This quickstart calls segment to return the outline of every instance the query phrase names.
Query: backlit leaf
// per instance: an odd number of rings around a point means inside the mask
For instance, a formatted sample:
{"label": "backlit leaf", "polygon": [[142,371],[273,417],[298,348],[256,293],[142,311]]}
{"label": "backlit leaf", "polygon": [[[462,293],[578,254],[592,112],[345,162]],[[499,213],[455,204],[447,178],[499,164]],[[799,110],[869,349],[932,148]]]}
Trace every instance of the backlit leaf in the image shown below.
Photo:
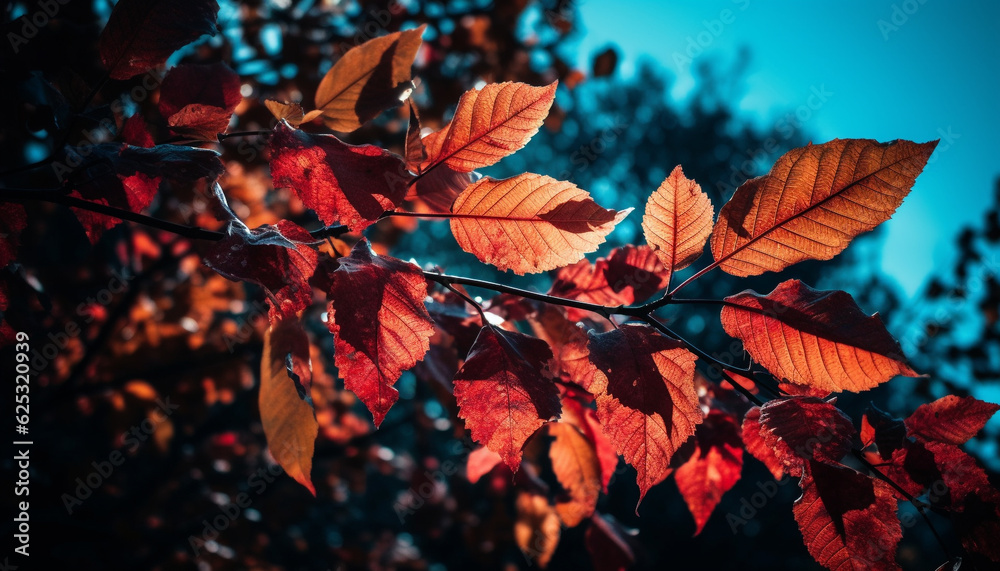
{"label": "backlit leaf", "polygon": [[274,100],[267,99],[264,103],[267,108],[277,120],[281,121],[283,120],[293,127],[297,127],[304,121],[304,111],[300,104],[295,103],[281,102]]}
{"label": "backlit leaf", "polygon": [[698,428],[695,439],[696,447],[691,457],[675,470],[675,477],[678,488],[695,520],[696,526],[695,536],[700,533],[724,494],[736,484],[740,477],[743,463],[743,444],[740,437],[740,429],[735,418],[728,414],[713,410],[707,416],[703,425]]}
{"label": "backlit leaf", "polygon": [[544,341],[520,333],[505,331],[487,324],[480,332],[465,362],[454,378],[454,395],[459,407],[459,417],[465,420],[474,440],[499,454],[510,468],[516,471],[521,461],[521,449],[530,436],[549,419],[559,415],[560,407],[557,387],[543,373],[552,357],[551,351]]}
{"label": "backlit leaf", "polygon": [[398,392],[393,386],[403,372],[415,366],[428,351],[430,338],[434,331],[433,323],[424,305],[427,294],[426,280],[418,267],[392,257],[374,255],[366,241],[362,240],[353,249],[350,256],[338,259],[338,266],[330,277],[327,324],[334,337],[335,363],[347,389],[358,395],[372,413],[376,427],[380,425],[389,409],[398,399]]}
{"label": "backlit leaf", "polygon": [[348,145],[332,135],[312,135],[291,128],[283,123],[278,123],[269,141],[271,173],[275,187],[291,187],[306,206],[314,210],[325,224],[345,223],[353,232],[359,232],[379,218],[384,211],[393,209],[404,198],[409,177],[402,159],[374,145]]}
{"label": "backlit leaf", "polygon": [[502,459],[497,453],[485,447],[480,447],[470,453],[467,462],[467,478],[470,483],[475,483],[500,463]]}
{"label": "backlit leaf", "polygon": [[557,83],[537,88],[521,83],[506,82],[497,84],[489,84],[478,90],[471,90],[465,93],[460,100],[453,119],[446,127],[424,139],[429,157],[421,172],[426,172],[440,165],[445,165],[458,172],[468,172],[491,165],[524,147],[542,124],[554,100]]}
{"label": "backlit leaf", "polygon": [[716,261],[725,272],[738,276],[757,275],[767,271],[779,271],[798,262],[811,259],[828,260],[843,250],[855,236],[871,230],[889,218],[902,203],[936,146],[937,141],[920,144],[902,140],[885,143],[864,139],[838,139],[827,143],[794,149],[779,158],[768,174],[748,181],[739,187],[732,198],[721,210],[711,236],[711,248]]}
{"label": "backlit leaf", "polygon": [[525,173],[508,179],[498,180],[487,177],[472,185],[460,194],[452,206],[451,228],[460,246],[483,261],[504,270],[509,269],[520,275],[545,271],[579,261],[585,253],[594,251],[631,209],[619,212],[604,209],[595,203],[587,192],[570,183],[531,173]]}
{"label": "backlit leaf", "polygon": [[561,531],[560,520],[555,510],[544,495],[526,491],[519,491],[516,502],[517,518],[514,525],[514,537],[518,546],[526,557],[540,568],[545,568],[551,559],[559,542]]}
{"label": "backlit leaf", "polygon": [[418,28],[394,33],[372,39],[347,51],[329,70],[321,81],[315,96],[315,105],[324,123],[331,129],[343,132],[353,131],[388,108],[398,106],[411,88],[411,67],[421,43],[421,37],[427,25]]}
{"label": "backlit leaf", "polygon": [[976,435],[999,409],[1000,405],[981,401],[972,397],[959,397],[955,395],[948,395],[931,403],[920,405],[905,421],[907,432],[912,436],[925,441],[935,441],[959,445],[964,443]]}
{"label": "backlit leaf", "polygon": [[607,333],[590,335],[589,353],[597,371],[592,389],[597,398],[597,412],[603,429],[625,460],[637,470],[637,483],[640,489],[640,502],[651,487],[665,479],[670,473],[670,459],[679,447],[695,433],[695,427],[704,420],[694,385],[695,356],[678,342],[659,335],[651,327],[627,324]]}
{"label": "backlit leaf", "polygon": [[763,296],[749,290],[725,299],[726,304],[721,313],[722,324],[728,334],[741,340],[751,356],[779,379],[833,392],[848,391],[857,392],[870,389],[898,375],[917,376],[907,362],[898,343],[889,334],[878,315],[867,316],[848,293],[840,291],[823,291],[815,290],[797,280],[789,280],[778,285],[770,294]]}
{"label": "backlit leaf", "polygon": [[549,433],[554,439],[549,450],[553,471],[558,481],[568,495],[565,502],[557,498],[556,510],[564,525],[568,527],[575,527],[594,512],[602,486],[600,466],[593,444],[572,424],[560,422],[548,424]]}
{"label": "backlit leaf", "polygon": [[123,80],[151,70],[163,64],[174,51],[206,34],[214,36],[218,29],[216,22],[219,7],[216,0],[119,0],[115,6],[98,42],[101,59],[112,79]]}
{"label": "backlit leaf", "polygon": [[791,397],[771,400],[760,407],[760,431],[764,443],[772,449],[784,466],[784,470],[798,477],[806,461],[813,460],[829,463],[839,462],[849,451],[856,432],[850,419],[832,404],[814,397]]}
{"label": "backlit leaf", "polygon": [[223,62],[205,65],[193,64],[182,64],[171,69],[165,77],[161,86],[158,107],[173,133],[216,141],[217,134],[226,132],[233,112],[242,100],[240,77]]}
{"label": "backlit leaf", "polygon": [[[259,406],[262,424],[271,454],[280,466],[294,479],[304,486],[315,496],[316,492],[310,477],[315,440],[318,432],[318,427],[309,393],[311,374],[308,339],[297,318],[293,316],[282,318],[274,322],[265,334],[261,370],[261,382],[259,396]],[[288,362],[294,377],[289,374]]]}
{"label": "backlit leaf", "polygon": [[645,239],[670,273],[688,266],[702,254],[706,242],[712,230],[713,208],[710,199],[696,182],[684,176],[681,166],[677,166],[648,199],[642,223]]}
{"label": "backlit leaf", "polygon": [[895,560],[896,547],[902,536],[900,521],[896,514],[897,503],[891,488],[886,484],[848,468],[838,467],[811,461],[799,484],[803,494],[793,505],[793,513],[810,555],[823,566],[832,570],[899,570]]}
{"label": "backlit leaf", "polygon": [[759,406],[755,406],[748,411],[744,417],[741,432],[741,436],[747,451],[766,466],[776,480],[780,480],[785,472],[785,465],[779,457],[772,446],[765,442],[761,431],[760,420],[761,411]]}

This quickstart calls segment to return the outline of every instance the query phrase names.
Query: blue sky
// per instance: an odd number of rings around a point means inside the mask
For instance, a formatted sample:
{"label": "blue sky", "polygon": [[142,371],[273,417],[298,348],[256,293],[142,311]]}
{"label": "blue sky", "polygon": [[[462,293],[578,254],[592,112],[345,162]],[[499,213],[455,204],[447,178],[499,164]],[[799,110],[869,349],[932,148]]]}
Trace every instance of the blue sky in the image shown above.
{"label": "blue sky", "polygon": [[[694,84],[690,70],[705,58],[731,63],[740,47],[749,47],[752,56],[739,109],[763,126],[803,106],[803,130],[819,142],[835,138],[908,139],[921,142],[941,138],[938,148],[910,195],[886,227],[882,266],[912,296],[937,267],[945,270],[954,253],[954,237],[964,225],[981,223],[983,209],[989,204],[995,177],[1000,175],[1000,115],[996,107],[1000,91],[1000,1],[860,0],[829,2],[726,0],[689,2],[582,0],[578,5],[586,32],[580,40],[580,67],[587,70],[592,53],[616,43],[623,58],[618,71],[629,76],[642,56],[655,59],[675,77],[672,95],[681,100]],[[817,91],[825,92],[825,101],[810,96]]]}

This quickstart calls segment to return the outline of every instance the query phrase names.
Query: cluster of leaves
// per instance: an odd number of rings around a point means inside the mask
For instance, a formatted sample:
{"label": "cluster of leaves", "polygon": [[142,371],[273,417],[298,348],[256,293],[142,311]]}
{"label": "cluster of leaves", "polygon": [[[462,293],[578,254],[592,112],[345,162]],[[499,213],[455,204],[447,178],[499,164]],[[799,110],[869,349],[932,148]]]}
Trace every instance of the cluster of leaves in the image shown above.
{"label": "cluster of leaves", "polygon": [[[318,422],[310,334],[301,322],[317,290],[326,296],[325,324],[332,336],[337,374],[370,411],[377,428],[400,397],[395,385],[403,373],[420,365],[445,377],[460,418],[479,447],[469,457],[469,480],[506,468],[518,474],[516,542],[541,567],[553,556],[562,528],[586,524],[588,542],[598,569],[625,569],[634,558],[622,528],[595,511],[621,457],[635,469],[640,503],[650,489],[673,474],[700,534],[721,498],[739,481],[746,449],[777,477],[796,476],[803,494],[792,508],[810,554],[827,568],[897,568],[894,551],[902,534],[897,501],[952,514],[968,555],[999,563],[1000,497],[972,458],[960,450],[999,407],[968,398],[944,397],[900,421],[871,408],[858,433],[830,395],[872,389],[899,375],[918,376],[876,314],[869,317],[845,291],[818,291],[792,278],[765,295],[748,290],[717,301],[677,298],[683,287],[717,268],[738,278],[779,271],[805,260],[831,260],[856,237],[888,219],[909,192],[937,143],[851,139],[797,148],[781,157],[768,174],[745,182],[715,216],[712,201],[678,166],[648,198],[641,222],[646,245],[626,245],[593,262],[585,260],[631,211],[604,209],[576,185],[531,172],[500,180],[476,174],[522,148],[537,133],[555,100],[557,84],[491,83],[463,94],[449,124],[424,133],[412,101],[404,155],[305,130],[317,121],[334,131],[350,132],[406,99],[414,87],[410,73],[423,28],[384,35],[347,52],[324,76],[308,113],[298,103],[266,101],[278,122],[268,136],[267,153],[274,189],[288,188],[326,226],[310,231],[287,219],[251,228],[233,211],[218,179],[224,168],[213,151],[156,142],[146,118],[134,114],[123,127],[123,142],[98,144],[69,164],[63,188],[35,193],[4,191],[11,200],[38,198],[72,206],[92,243],[125,218],[150,223],[142,213],[163,189],[196,184],[209,186],[224,232],[185,231],[165,223],[159,227],[212,242],[200,252],[203,262],[227,278],[263,287],[270,306],[260,376],[259,407],[271,453],[286,472],[315,494],[311,473]],[[193,0],[184,12],[160,3],[120,1],[98,46],[110,77],[127,80],[162,62],[178,48],[215,29],[216,2]],[[448,274],[377,252],[361,234],[380,219],[407,217],[446,219],[458,245],[487,265],[521,274],[556,271],[552,288],[546,294]],[[240,102],[238,77],[222,64],[171,68],[160,91],[158,128],[180,137],[210,138],[226,127]],[[752,361],[744,367],[723,364],[678,335],[655,313],[663,307],[686,304],[718,304],[724,331],[741,342]],[[27,225],[24,208],[6,200],[0,214],[2,265],[16,259],[17,238]],[[675,287],[673,276],[701,258],[707,242],[713,260]],[[472,298],[465,286],[498,292],[487,302]],[[698,366],[722,381],[709,382]],[[14,331],[5,323],[4,342]],[[0,310],[10,303],[4,290]]]}

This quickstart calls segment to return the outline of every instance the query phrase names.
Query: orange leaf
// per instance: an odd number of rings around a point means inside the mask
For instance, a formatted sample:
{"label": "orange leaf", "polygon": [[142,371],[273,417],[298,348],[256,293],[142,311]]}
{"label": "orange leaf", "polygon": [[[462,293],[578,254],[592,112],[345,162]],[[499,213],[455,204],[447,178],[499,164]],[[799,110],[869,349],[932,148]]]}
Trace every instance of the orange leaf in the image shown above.
{"label": "orange leaf", "polygon": [[[670,274],[650,247],[626,245],[613,250],[607,258],[599,258],[592,263],[585,259],[559,270],[549,292],[552,295],[605,306],[626,305],[642,301],[666,286]],[[580,320],[594,314],[575,308],[567,308],[567,316],[573,320]]]}
{"label": "orange leaf", "polygon": [[615,447],[604,433],[599,420],[594,409],[585,406],[578,400],[567,395],[563,399],[563,407],[560,421],[569,423],[577,427],[592,444],[599,462],[602,491],[607,492],[609,483],[617,468],[619,457]]}
{"label": "orange leaf", "polygon": [[722,209],[711,235],[711,248],[717,264],[726,272],[738,276],[758,275],[766,271],[779,271],[798,262],[811,259],[828,260],[843,250],[855,236],[871,230],[889,218],[904,200],[937,144],[937,141],[919,144],[907,141],[885,143],[864,139],[839,139],[826,143],[793,149],[780,158],[767,175],[749,180],[738,188],[733,197]]}
{"label": "orange leaf", "polygon": [[372,413],[375,425],[381,424],[387,412],[398,399],[398,392],[393,386],[403,372],[413,367],[428,351],[430,338],[434,332],[433,323],[424,303],[427,293],[426,281],[418,267],[389,256],[374,256],[366,240],[362,240],[354,248],[349,257],[338,259],[338,268],[329,275],[328,301],[328,327],[334,335],[335,363],[347,389],[358,395]]}
{"label": "orange leaf", "polygon": [[803,494],[793,505],[793,513],[810,555],[818,562],[829,569],[876,570],[896,570],[895,549],[903,534],[897,514],[897,503],[891,488],[886,484],[847,468],[831,466],[812,461],[799,484]]}
{"label": "orange leaf", "polygon": [[427,152],[421,138],[421,130],[419,118],[416,107],[411,100],[409,103],[409,108],[410,116],[406,136],[404,157],[405,157],[407,168],[414,172],[418,172],[421,165],[427,158]]}
{"label": "orange leaf", "polygon": [[563,523],[568,527],[574,527],[594,513],[601,488],[601,471],[594,447],[576,427],[568,423],[557,422],[548,424],[549,434],[555,438],[549,449],[553,472],[568,496],[565,502],[557,499],[556,510]]}
{"label": "orange leaf", "polygon": [[517,518],[514,525],[514,536],[517,544],[526,557],[542,568],[546,567],[555,551],[560,539],[561,527],[559,517],[544,495],[526,491],[520,491],[516,500]]}
{"label": "orange leaf", "polygon": [[343,132],[354,131],[386,109],[399,105],[412,87],[411,78],[411,67],[421,44],[421,37],[427,25],[418,28],[394,33],[372,39],[346,52],[329,70],[320,83],[315,96],[315,104],[324,123],[331,129]]}
{"label": "orange leaf", "polygon": [[724,494],[736,484],[740,477],[743,463],[743,448],[736,419],[728,414],[713,410],[708,415],[696,434],[696,448],[692,456],[676,470],[675,477],[678,488],[695,520],[696,526],[695,536],[700,533]]}
{"label": "orange leaf", "polygon": [[[305,487],[315,496],[316,492],[310,478],[314,445],[318,430],[309,390],[311,379],[308,338],[297,319],[286,317],[274,322],[265,334],[261,370],[261,380],[259,396],[259,408],[263,427],[271,454],[282,468],[293,478]],[[294,377],[289,375],[287,363],[290,363]]]}
{"label": "orange leaf", "polygon": [[426,172],[442,164],[460,172],[470,172],[476,169],[492,165],[525,146],[542,124],[554,100],[557,82],[540,88],[521,83],[506,82],[497,84],[488,84],[480,90],[469,90],[461,97],[453,119],[449,125],[424,139],[429,157],[421,172]]}
{"label": "orange leaf", "polygon": [[904,421],[909,435],[925,441],[935,441],[959,445],[963,444],[977,434],[1000,408],[1000,405],[981,401],[972,397],[959,397],[955,395],[948,395],[930,403],[921,405]]}
{"label": "orange leaf", "polygon": [[470,186],[457,197],[452,208],[451,229],[461,247],[483,261],[504,270],[510,269],[519,275],[542,272],[579,261],[586,253],[594,251],[631,209],[619,212],[604,209],[595,203],[587,192],[570,183],[531,173],[525,173],[511,178],[500,180],[487,177]]}
{"label": "orange leaf", "polygon": [[696,425],[702,422],[703,418],[694,384],[695,356],[678,342],[659,335],[651,327],[627,324],[604,334],[591,333],[589,346],[591,359],[597,369],[592,389],[597,398],[597,413],[604,431],[627,462],[636,468],[641,501],[651,487],[665,479],[670,472],[669,462],[676,450],[695,433]]}
{"label": "orange leaf", "polygon": [[560,307],[546,304],[533,316],[528,317],[535,335],[549,343],[554,355],[553,369],[564,380],[578,384],[586,390],[590,385],[594,376],[594,365],[589,361],[588,339],[585,331],[567,318]]}
{"label": "orange leaf", "polygon": [[918,376],[907,363],[899,345],[891,336],[877,315],[867,316],[847,292],[815,290],[797,280],[789,280],[778,285],[769,295],[762,296],[750,290],[725,299],[726,304],[721,313],[722,324],[728,334],[741,340],[752,357],[778,378],[832,392],[847,391],[857,392],[872,388],[898,375]]}
{"label": "orange leaf", "polygon": [[302,106],[296,103],[280,102],[275,100],[267,99],[264,103],[273,116],[280,121],[284,120],[292,126],[297,127],[304,121],[304,112]]}
{"label": "orange leaf", "polygon": [[646,242],[651,246],[667,270],[668,281],[671,272],[687,267],[699,257],[712,230],[713,210],[711,201],[696,182],[684,176],[682,169],[679,164],[648,199],[642,224]]}
{"label": "orange leaf", "polygon": [[531,435],[548,420],[559,415],[560,409],[557,389],[554,383],[542,375],[552,357],[551,351],[544,341],[520,333],[505,331],[486,324],[480,332],[465,362],[454,378],[454,395],[459,407],[459,417],[464,419],[475,441],[498,453],[512,470],[517,470],[521,459],[521,448]]}
{"label": "orange leaf", "polygon": [[325,224],[344,223],[354,232],[359,232],[379,218],[384,211],[393,209],[405,197],[407,182],[411,178],[401,159],[385,150],[372,145],[348,145],[332,135],[313,135],[292,129],[284,123],[277,123],[269,142],[271,174],[276,188],[291,187],[306,206],[314,210]]}

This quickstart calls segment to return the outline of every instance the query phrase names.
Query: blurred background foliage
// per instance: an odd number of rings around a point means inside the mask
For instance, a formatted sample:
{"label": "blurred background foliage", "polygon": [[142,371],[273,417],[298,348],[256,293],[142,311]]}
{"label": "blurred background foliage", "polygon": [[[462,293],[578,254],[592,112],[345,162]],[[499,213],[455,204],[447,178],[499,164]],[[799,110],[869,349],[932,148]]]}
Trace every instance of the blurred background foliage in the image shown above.
{"label": "blurred background foliage", "polygon": [[[38,557],[82,569],[517,569],[531,566],[513,542],[515,487],[502,469],[470,485],[462,469],[473,444],[454,419],[454,399],[425,367],[404,375],[399,384],[402,397],[378,431],[332,369],[332,342],[319,318],[325,305],[318,300],[306,316],[313,339],[314,395],[320,428],[313,470],[317,499],[284,475],[262,481],[261,471],[273,466],[258,419],[256,386],[265,321],[260,291],[227,281],[202,266],[188,241],[130,224],[118,226],[91,249],[68,210],[32,204],[18,265],[3,271],[13,302],[5,317],[43,344],[59,349],[45,360],[33,419],[32,523]],[[672,76],[661,63],[648,62],[626,77],[616,67],[620,55],[612,44],[592,55],[590,69],[574,68],[580,25],[574,1],[339,2],[283,0],[236,2],[221,1],[220,34],[179,51],[170,63],[225,61],[242,76],[244,98],[230,131],[269,129],[274,121],[262,103],[265,98],[310,102],[323,73],[348,48],[383,33],[429,24],[414,72],[419,84],[413,94],[425,129],[445,125],[461,93],[486,82],[560,83],[555,106],[544,127],[526,148],[483,173],[499,177],[529,171],[572,181],[609,208],[637,208],[593,258],[620,244],[641,243],[640,219],[645,200],[676,164],[702,185],[718,209],[744,179],[764,173],[782,152],[810,141],[810,133],[787,125],[761,129],[732,108],[749,53],[736,53],[729,64],[701,63],[696,90],[682,103],[668,98]],[[957,266],[930,279],[919,299],[903,301],[891,277],[879,273],[875,234],[864,237],[831,262],[799,264],[784,274],[739,280],[717,271],[685,289],[688,297],[721,297],[749,287],[764,293],[792,275],[816,287],[846,289],[867,312],[880,311],[926,379],[900,379],[869,393],[842,397],[839,403],[858,422],[869,400],[898,416],[946,393],[975,394],[994,403],[1000,396],[998,188],[982,224],[960,235]],[[160,143],[169,137],[155,110],[156,91],[142,88],[142,78],[109,84],[103,92],[139,94],[118,108],[104,96],[69,133],[60,108],[79,100],[103,77],[95,43],[112,5],[107,1],[66,3],[58,17],[17,53],[3,52],[3,170],[46,158],[61,143],[87,142],[87,133],[111,141],[119,134],[99,129],[103,119],[117,126],[131,113],[144,113]],[[687,568],[803,569],[813,567],[790,512],[799,489],[787,484],[735,534],[724,519],[771,478],[763,466],[748,458],[741,482],[725,496],[702,535],[692,538],[693,522],[671,480],[651,490],[636,517],[634,473],[623,464],[598,508],[632,530],[638,569]],[[262,137],[231,138],[218,146],[228,167],[223,184],[237,213],[253,226],[288,218],[312,228],[320,224],[291,194],[271,189]],[[390,219],[370,231],[373,242],[398,257],[436,264],[450,272],[546,291],[551,276],[517,277],[491,271],[457,248],[444,222]],[[677,330],[721,359],[744,359],[722,332],[714,308],[669,311]],[[156,217],[217,229],[204,189],[163,195],[152,208]],[[346,139],[351,143],[376,143],[401,153],[408,115],[404,107],[379,117]],[[910,570],[944,559],[925,525],[906,530],[898,559]],[[565,531],[549,569],[588,569],[582,527]],[[114,449],[128,458],[68,514],[64,502]],[[249,493],[252,502],[196,555],[190,545],[240,492]],[[155,415],[156,402],[168,397],[180,407],[133,449],[121,434]],[[971,447],[992,470],[998,470],[995,423]],[[401,519],[395,506],[402,493],[422,488],[433,490],[420,509]],[[17,30],[33,3],[8,2],[5,30]],[[51,172],[20,172],[17,186],[52,186]],[[125,291],[108,292],[117,275],[129,283]]]}

